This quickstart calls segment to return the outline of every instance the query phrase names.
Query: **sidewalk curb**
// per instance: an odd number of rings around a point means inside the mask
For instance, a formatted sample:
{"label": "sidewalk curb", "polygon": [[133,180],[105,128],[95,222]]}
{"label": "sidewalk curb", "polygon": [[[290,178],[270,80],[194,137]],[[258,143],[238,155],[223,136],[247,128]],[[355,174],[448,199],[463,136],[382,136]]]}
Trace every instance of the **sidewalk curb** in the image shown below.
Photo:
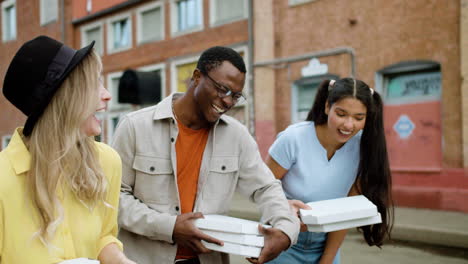
{"label": "sidewalk curb", "polygon": [[[421,227],[416,225],[404,224],[399,225],[395,225],[392,232],[392,239],[398,240],[411,241],[450,247],[467,248],[468,250],[468,232],[460,230],[458,231],[441,229],[439,228],[429,228]],[[468,230],[468,222],[466,227]]]}

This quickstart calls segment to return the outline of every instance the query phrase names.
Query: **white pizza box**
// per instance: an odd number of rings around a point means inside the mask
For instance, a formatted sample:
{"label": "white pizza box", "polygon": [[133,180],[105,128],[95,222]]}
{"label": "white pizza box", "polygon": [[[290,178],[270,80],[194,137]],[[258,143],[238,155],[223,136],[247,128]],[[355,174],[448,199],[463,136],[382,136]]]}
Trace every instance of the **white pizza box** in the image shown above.
{"label": "white pizza box", "polygon": [[378,224],[382,222],[380,213],[377,214],[377,215],[370,217],[361,218],[357,219],[344,221],[320,225],[307,225],[308,231],[313,232],[330,232],[357,227],[375,224]]}
{"label": "white pizza box", "polygon": [[[204,218],[199,218],[194,221],[195,226],[201,229],[207,230],[220,231],[232,233],[244,234],[261,235],[258,229],[259,222],[252,221],[223,215],[204,215]],[[265,229],[266,228],[272,227],[268,225],[264,225]]]}
{"label": "white pizza box", "polygon": [[300,209],[300,216],[304,224],[325,224],[345,221],[362,218],[376,216],[378,212],[376,206],[363,195],[353,196],[307,203],[312,209],[308,210]]}
{"label": "white pizza box", "polygon": [[224,242],[224,245],[222,246],[204,241],[202,240],[202,244],[207,248],[215,251],[244,256],[247,257],[251,257],[258,258],[262,249],[261,247],[249,246],[232,243],[228,242]]}
{"label": "white pizza box", "polygon": [[202,232],[210,236],[223,241],[238,244],[251,246],[262,247],[264,246],[264,237],[260,235],[245,234],[231,233],[219,231],[200,229]]}
{"label": "white pizza box", "polygon": [[100,261],[96,260],[94,260],[86,258],[75,258],[77,259],[72,259],[63,261],[58,263],[59,264],[100,264]]}

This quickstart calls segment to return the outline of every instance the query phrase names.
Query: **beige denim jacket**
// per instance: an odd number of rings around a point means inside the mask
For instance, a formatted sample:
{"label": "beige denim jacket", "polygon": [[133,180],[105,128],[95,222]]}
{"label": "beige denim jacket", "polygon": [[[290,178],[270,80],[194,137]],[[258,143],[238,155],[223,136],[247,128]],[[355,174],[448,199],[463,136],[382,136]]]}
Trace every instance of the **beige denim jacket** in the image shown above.
{"label": "beige denim jacket", "polygon": [[[121,156],[123,167],[119,217],[120,231],[119,237],[123,243],[125,252],[129,258],[140,264],[164,263],[173,264],[177,248],[172,239],[176,218],[180,213],[180,203],[177,184],[177,170],[175,145],[179,131],[172,112],[172,98],[181,94],[173,94],[156,105],[126,115],[119,124],[114,136],[113,146]],[[291,213],[280,183],[261,159],[256,143],[245,127],[236,120],[224,115],[211,128],[201,164],[194,211],[206,214],[225,214],[229,211],[231,199],[236,190],[256,203],[262,214],[262,219],[287,234],[292,242],[295,243],[299,232],[299,220]],[[202,264],[228,263],[228,255],[216,252],[198,255]]]}

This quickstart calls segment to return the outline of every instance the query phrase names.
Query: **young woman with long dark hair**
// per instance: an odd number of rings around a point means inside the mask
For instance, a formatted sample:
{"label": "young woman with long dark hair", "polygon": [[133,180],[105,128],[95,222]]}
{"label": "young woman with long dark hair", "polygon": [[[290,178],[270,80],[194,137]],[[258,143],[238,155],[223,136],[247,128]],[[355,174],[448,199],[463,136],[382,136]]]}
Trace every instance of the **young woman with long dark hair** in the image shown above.
{"label": "young woman with long dark hair", "polygon": [[[379,94],[362,81],[351,78],[344,78],[337,81],[325,80],[320,84],[313,106],[304,122],[292,125],[278,135],[277,139],[271,147],[266,162],[276,177],[282,181],[284,190],[295,213],[301,208],[309,209],[304,203],[362,194],[375,204],[382,217],[382,224],[360,227],[366,241],[370,245],[382,246],[384,240],[390,233],[393,214],[391,194],[391,178],[383,122],[383,103]],[[302,225],[298,243],[269,263],[339,263],[339,249],[346,235],[346,230],[324,233],[307,232],[306,226]]]}

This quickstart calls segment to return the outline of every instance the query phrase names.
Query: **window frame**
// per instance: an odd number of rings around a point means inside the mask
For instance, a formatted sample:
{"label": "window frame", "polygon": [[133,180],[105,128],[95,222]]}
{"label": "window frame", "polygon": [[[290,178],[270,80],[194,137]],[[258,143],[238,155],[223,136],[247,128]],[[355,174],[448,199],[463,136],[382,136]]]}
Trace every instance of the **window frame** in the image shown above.
{"label": "window frame", "polygon": [[100,56],[104,55],[104,31],[103,27],[104,23],[102,21],[99,21],[85,25],[80,28],[81,34],[81,47],[84,47],[90,44],[92,40],[88,40],[87,37],[87,32],[94,29],[99,28],[100,30],[101,39],[100,43],[95,43],[95,47],[99,47],[100,51],[98,53]]}
{"label": "window frame", "polygon": [[[141,7],[136,10],[137,15],[136,20],[137,25],[136,30],[137,36],[137,44],[143,44],[147,43],[160,41],[165,39],[165,15],[164,2],[162,1],[157,1],[159,2],[152,3]],[[142,13],[154,9],[156,9],[159,8],[161,13],[161,24],[160,24],[162,36],[153,39],[143,40],[142,23]]]}
{"label": "window frame", "polygon": [[[48,25],[46,24],[52,23],[58,21],[59,14],[59,2],[58,0],[54,0],[57,6],[57,12],[56,12],[54,17],[50,18],[47,20],[45,20],[45,15],[44,11],[45,7],[44,8],[44,3],[46,0],[40,0],[40,25],[43,26]],[[48,0],[49,1],[51,0]]]}
{"label": "window frame", "polygon": [[201,20],[201,24],[200,25],[190,29],[181,31],[178,28],[178,15],[177,2],[183,1],[185,0],[171,0],[170,2],[171,16],[171,36],[174,37],[195,32],[202,31],[204,28],[204,7],[203,0],[197,0],[200,4]]}
{"label": "window frame", "polygon": [[304,4],[314,2],[318,0],[288,0],[288,4],[291,8],[292,7]]}
{"label": "window frame", "polygon": [[[107,86],[107,90],[108,90],[112,97],[108,104],[108,112],[113,112],[122,111],[132,108],[131,104],[123,103],[117,103],[118,97],[114,96],[115,95],[119,96],[118,95],[118,87],[113,87],[112,84],[112,80],[116,78],[121,78],[124,72],[123,71],[120,71],[116,72],[108,73],[106,77]],[[115,94],[114,93],[114,88],[116,89]]]}
{"label": "window frame", "polygon": [[[413,73],[420,73],[432,71],[439,71],[442,76],[441,64],[435,61],[425,60],[414,60],[412,61],[405,61],[390,65],[376,72],[375,77],[375,89],[381,94],[383,99],[386,104],[394,105],[420,102],[431,101],[435,99],[431,98],[421,100],[412,98],[397,103],[393,102],[387,98],[387,86],[390,78],[400,75],[405,75]],[[443,88],[441,82],[441,89],[440,100],[442,96]]]}
{"label": "window frame", "polygon": [[120,123],[121,118],[130,112],[134,110],[132,109],[128,109],[130,110],[120,111],[110,112],[106,112],[105,116],[104,116],[106,124],[105,135],[106,136],[104,142],[108,144],[111,144],[113,139],[113,135],[115,134],[115,128],[113,127],[112,120],[113,118],[118,117],[118,121],[117,126],[119,122]]}
{"label": "window frame", "polygon": [[210,0],[210,9],[209,7],[210,13],[210,26],[213,27],[219,26],[237,21],[243,20],[248,18],[248,10],[249,6],[247,0],[242,0],[244,3],[245,8],[244,9],[243,15],[240,17],[235,17],[226,19],[219,19],[216,15],[216,9],[218,2],[218,0]]}
{"label": "window frame", "polygon": [[[18,32],[18,28],[17,24],[18,20],[17,15],[17,7],[16,0],[6,0],[1,3],[2,17],[2,42],[8,42],[13,41],[17,39]],[[10,24],[6,22],[6,9],[7,9],[13,6],[15,9],[15,33],[13,37],[12,35],[12,38],[7,39],[6,32],[6,26]]]}
{"label": "window frame", "polygon": [[[300,85],[305,85],[311,83],[320,83],[324,80],[327,79],[334,80],[338,80],[339,78],[340,77],[336,74],[332,74],[328,73],[327,74],[323,74],[319,75],[303,77],[299,79],[294,81],[291,86],[291,124],[297,123],[305,120],[299,120],[298,110],[297,112],[296,110],[298,106],[298,96],[299,92],[298,90]],[[312,101],[311,106],[312,107],[313,106],[313,102]]]}
{"label": "window frame", "polygon": [[161,74],[161,99],[165,98],[167,96],[166,93],[166,64],[164,63],[158,63],[156,64],[146,65],[138,68],[135,70],[139,71],[148,72],[153,71],[160,70]]}
{"label": "window frame", "polygon": [[[132,48],[133,46],[133,35],[132,20],[132,16],[131,12],[127,12],[122,14],[116,15],[107,19],[107,54],[112,54],[128,50]],[[129,34],[129,45],[124,47],[121,47],[117,48],[113,47],[114,37],[114,31],[113,24],[118,21],[124,20],[128,18]]]}

